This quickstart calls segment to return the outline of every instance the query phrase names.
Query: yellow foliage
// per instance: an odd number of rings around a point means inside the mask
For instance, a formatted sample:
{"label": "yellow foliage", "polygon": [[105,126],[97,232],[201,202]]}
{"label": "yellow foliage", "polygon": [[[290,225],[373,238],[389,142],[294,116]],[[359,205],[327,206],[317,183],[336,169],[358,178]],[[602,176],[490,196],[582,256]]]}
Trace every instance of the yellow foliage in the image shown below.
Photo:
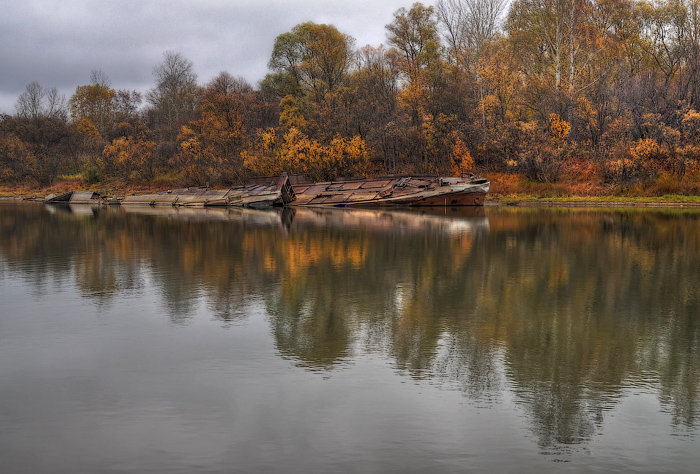
{"label": "yellow foliage", "polygon": [[550,129],[551,134],[555,146],[561,146],[566,140],[571,129],[571,125],[566,121],[561,118],[558,114],[552,113],[550,116],[550,122],[551,120]]}
{"label": "yellow foliage", "polygon": [[291,170],[282,169],[282,165],[280,161],[279,140],[277,135],[274,129],[270,128],[258,131],[258,140],[260,144],[253,153],[247,152],[242,153],[243,167],[258,176],[271,176],[278,175],[283,171],[291,172]]}
{"label": "yellow foliage", "polygon": [[294,128],[301,129],[305,128],[307,124],[306,120],[302,114],[299,105],[294,97],[289,95],[280,100],[280,109],[281,109],[279,122],[281,126],[286,127],[290,129]]}
{"label": "yellow foliage", "polygon": [[154,176],[153,162],[154,154],[157,145],[154,141],[148,140],[145,137],[141,136],[136,138],[132,137],[121,137],[113,140],[111,144],[106,145],[103,151],[102,158],[98,158],[98,165],[108,174],[115,175],[127,180],[150,179]]}
{"label": "yellow foliage", "polygon": [[647,164],[656,159],[660,155],[661,151],[659,144],[655,140],[646,138],[648,139],[641,139],[633,143],[630,149],[633,158],[641,164]]}
{"label": "yellow foliage", "polygon": [[181,170],[187,183],[202,185],[217,180],[232,182],[240,180],[240,169],[245,160],[243,153],[246,132],[244,124],[244,104],[234,95],[219,94],[208,96],[204,103],[201,118],[182,127],[178,138],[182,152],[172,160]]}
{"label": "yellow foliage", "polygon": [[684,136],[686,142],[693,142],[697,143],[700,139],[700,113],[695,110],[690,110],[684,114],[681,123]]}
{"label": "yellow foliage", "polygon": [[113,117],[113,99],[115,95],[115,91],[106,85],[94,85],[78,86],[75,93],[70,99],[69,103],[72,117],[75,121],[80,123],[84,120],[89,120],[102,134],[110,128]]}
{"label": "yellow foliage", "polygon": [[77,127],[78,132],[85,136],[88,139],[97,141],[101,140],[101,136],[99,132],[93,123],[87,118],[83,118],[78,122]]}
{"label": "yellow foliage", "polygon": [[339,176],[365,175],[368,161],[368,155],[365,142],[358,136],[348,139],[336,136],[329,145],[324,145],[317,141],[310,139],[296,128],[292,128],[284,135],[278,162],[281,170],[286,170],[294,174],[302,174],[313,180],[320,181],[332,180]]}
{"label": "yellow foliage", "polygon": [[269,128],[261,131],[259,133],[263,150],[267,152],[271,151],[277,145],[278,139],[276,132],[273,128]]}
{"label": "yellow foliage", "polygon": [[460,176],[465,173],[471,172],[474,166],[474,162],[469,151],[460,138],[456,138],[452,147],[452,176]]}

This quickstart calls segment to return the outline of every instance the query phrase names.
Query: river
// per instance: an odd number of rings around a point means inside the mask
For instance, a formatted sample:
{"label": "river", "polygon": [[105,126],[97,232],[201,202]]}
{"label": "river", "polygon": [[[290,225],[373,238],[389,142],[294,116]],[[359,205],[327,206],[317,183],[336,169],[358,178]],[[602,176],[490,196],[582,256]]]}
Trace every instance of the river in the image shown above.
{"label": "river", "polygon": [[68,206],[52,207],[35,203],[0,202],[0,470],[10,473],[459,472],[696,472],[700,457],[700,212],[678,210],[546,209],[498,207],[401,211],[284,209],[276,211]]}

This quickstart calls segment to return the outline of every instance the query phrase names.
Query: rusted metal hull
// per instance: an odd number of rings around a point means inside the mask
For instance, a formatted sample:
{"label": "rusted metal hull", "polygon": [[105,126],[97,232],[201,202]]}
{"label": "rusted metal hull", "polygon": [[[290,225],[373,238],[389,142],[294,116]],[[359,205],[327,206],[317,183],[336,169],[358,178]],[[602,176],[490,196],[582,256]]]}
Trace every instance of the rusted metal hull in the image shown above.
{"label": "rusted metal hull", "polygon": [[274,178],[262,178],[251,184],[236,186],[226,190],[210,190],[206,188],[188,188],[172,190],[153,194],[133,196],[127,196],[119,203],[126,206],[165,206],[188,207],[212,207],[217,206],[226,207],[230,206],[237,207],[263,208],[277,206],[282,206],[294,199],[294,192],[286,173]]}
{"label": "rusted metal hull", "polygon": [[402,176],[370,179],[365,179],[298,185],[294,187],[296,199],[288,205],[295,206],[356,207],[432,206],[482,206],[490,186],[490,181],[472,176],[463,178],[442,178],[434,176]]}
{"label": "rusted metal hull", "polygon": [[57,196],[53,194],[44,198],[43,202],[49,204],[100,204],[100,195],[94,192],[87,192],[71,191]]}

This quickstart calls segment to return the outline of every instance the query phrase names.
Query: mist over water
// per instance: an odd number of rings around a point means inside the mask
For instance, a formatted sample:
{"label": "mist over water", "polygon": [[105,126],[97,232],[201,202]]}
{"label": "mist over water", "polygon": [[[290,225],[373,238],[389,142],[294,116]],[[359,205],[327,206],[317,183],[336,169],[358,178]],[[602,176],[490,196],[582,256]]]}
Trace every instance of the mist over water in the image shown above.
{"label": "mist over water", "polygon": [[403,211],[289,209],[276,211],[53,207],[0,201],[0,459],[8,472],[509,472],[522,471],[693,472],[700,463],[700,214],[687,211],[486,208]]}

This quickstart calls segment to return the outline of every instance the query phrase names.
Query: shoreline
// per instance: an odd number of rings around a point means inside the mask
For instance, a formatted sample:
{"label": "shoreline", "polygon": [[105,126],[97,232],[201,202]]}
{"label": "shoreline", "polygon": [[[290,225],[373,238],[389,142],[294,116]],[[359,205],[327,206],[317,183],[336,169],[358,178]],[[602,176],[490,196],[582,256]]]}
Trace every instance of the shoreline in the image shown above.
{"label": "shoreline", "polygon": [[[498,198],[492,199],[487,199],[482,207],[518,207],[563,208],[642,208],[665,209],[700,209],[700,201],[696,202],[672,201],[645,201],[623,200],[563,200],[544,198],[535,200],[533,199],[524,199],[520,200],[514,199],[503,200]],[[16,201],[37,202],[41,202],[41,198],[31,197],[5,196],[0,196],[0,202],[12,202]],[[460,207],[480,207],[478,206],[457,206]]]}
{"label": "shoreline", "polygon": [[670,201],[649,201],[617,200],[602,201],[594,200],[568,200],[564,201],[544,198],[539,200],[532,200],[528,199],[503,201],[498,199],[490,200],[487,199],[483,206],[501,207],[499,206],[526,207],[552,207],[575,208],[593,207],[596,208],[643,208],[700,209],[700,202]]}

